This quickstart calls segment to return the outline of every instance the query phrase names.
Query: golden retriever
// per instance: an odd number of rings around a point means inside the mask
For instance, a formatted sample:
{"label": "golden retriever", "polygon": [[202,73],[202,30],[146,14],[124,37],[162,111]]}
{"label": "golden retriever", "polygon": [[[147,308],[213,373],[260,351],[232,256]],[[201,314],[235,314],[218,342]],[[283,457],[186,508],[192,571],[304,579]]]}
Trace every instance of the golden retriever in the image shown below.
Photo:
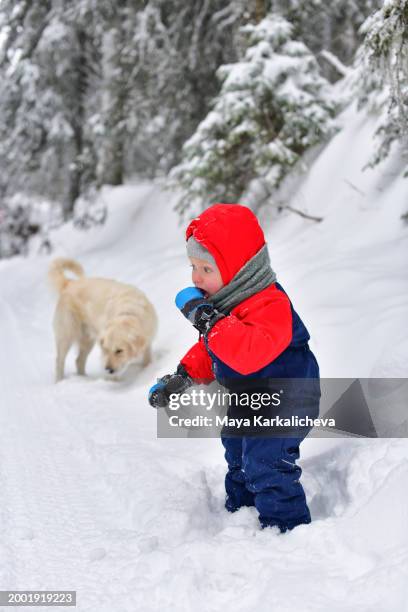
{"label": "golden retriever", "polygon": [[[51,284],[59,295],[53,322],[57,352],[56,361],[56,382],[63,379],[65,362],[68,351],[75,342],[79,347],[76,365],[78,374],[84,375],[87,358],[97,340],[102,351],[105,371],[116,379],[122,375],[130,364],[139,362],[145,367],[151,360],[151,344],[157,330],[157,318],[154,308],[142,291],[132,286],[108,279],[85,277],[82,265],[71,259],[57,258],[50,265],[48,276]],[[73,273],[78,277],[74,279],[65,276],[65,269]]]}

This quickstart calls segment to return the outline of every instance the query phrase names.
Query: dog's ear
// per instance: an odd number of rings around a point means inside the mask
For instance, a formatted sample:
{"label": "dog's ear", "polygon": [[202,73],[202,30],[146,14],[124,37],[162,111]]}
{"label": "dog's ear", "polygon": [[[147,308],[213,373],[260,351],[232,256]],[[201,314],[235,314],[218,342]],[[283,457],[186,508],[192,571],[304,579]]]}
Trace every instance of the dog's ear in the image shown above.
{"label": "dog's ear", "polygon": [[135,325],[135,318],[131,317],[122,319],[122,329],[124,333],[124,339],[130,345],[133,352],[138,353],[145,349],[146,344],[146,340],[141,332],[139,325],[136,323]]}
{"label": "dog's ear", "polygon": [[132,349],[135,353],[139,353],[143,351],[145,349],[146,345],[146,341],[144,337],[142,335],[138,334],[133,334],[129,339]]}

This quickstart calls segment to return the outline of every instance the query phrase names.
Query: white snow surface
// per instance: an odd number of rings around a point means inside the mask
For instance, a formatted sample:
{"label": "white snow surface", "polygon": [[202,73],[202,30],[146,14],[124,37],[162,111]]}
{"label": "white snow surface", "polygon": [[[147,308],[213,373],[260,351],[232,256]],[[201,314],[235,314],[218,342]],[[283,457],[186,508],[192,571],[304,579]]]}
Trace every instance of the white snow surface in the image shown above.
{"label": "white snow surface", "polygon": [[[259,529],[256,510],[245,508],[232,515],[223,510],[225,464],[219,439],[156,439],[156,412],[147,404],[147,391],[157,377],[173,371],[197,336],[174,306],[174,295],[191,281],[181,225],[172,209],[176,197],[163,191],[158,183],[141,182],[101,191],[110,211],[107,225],[82,234],[67,224],[51,236],[56,249],[51,257],[37,255],[0,261],[0,417],[2,437],[0,448],[0,582],[2,589],[76,589],[78,612],[191,611],[328,612],[400,612],[408,610],[408,441],[404,439],[307,439],[301,446],[302,479],[314,522],[285,534]],[[400,177],[398,151],[384,166],[362,172],[371,150],[375,123],[350,108],[341,116],[343,128],[321,152],[291,198],[291,206],[325,219],[321,224],[264,207],[260,219],[266,233],[273,268],[311,334],[311,343],[324,377],[408,376],[407,280],[407,231],[399,216],[407,210],[408,182]],[[46,274],[51,258],[57,255],[71,256],[82,263],[88,275],[103,276],[134,284],[147,293],[159,313],[160,328],[154,347],[154,363],[121,383],[104,380],[97,349],[92,353],[86,378],[75,376],[73,353],[67,362],[67,378],[56,386],[53,382],[54,347],[51,323],[55,298],[47,287]]]}

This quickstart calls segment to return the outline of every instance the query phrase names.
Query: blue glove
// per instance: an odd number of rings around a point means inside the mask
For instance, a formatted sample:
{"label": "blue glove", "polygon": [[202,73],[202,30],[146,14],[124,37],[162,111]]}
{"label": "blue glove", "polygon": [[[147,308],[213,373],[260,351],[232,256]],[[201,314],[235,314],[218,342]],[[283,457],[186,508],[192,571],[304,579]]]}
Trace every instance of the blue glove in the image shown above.
{"label": "blue glove", "polygon": [[156,408],[163,407],[167,406],[168,402],[167,396],[165,392],[165,383],[158,379],[158,382],[149,389],[148,400],[151,406]]}
{"label": "blue glove", "polygon": [[177,295],[175,300],[176,306],[180,309],[182,313],[194,326],[201,334],[207,334],[216,322],[225,316],[221,313],[204,297],[204,293],[199,289],[195,287],[189,287],[180,291]]}
{"label": "blue glove", "polygon": [[181,394],[195,382],[193,381],[182,364],[180,364],[174,374],[167,375],[157,380],[157,383],[150,388],[148,398],[150,405],[156,408],[164,408],[169,404],[170,396],[173,394]]}
{"label": "blue glove", "polygon": [[176,296],[175,301],[177,307],[182,310],[188,301],[195,300],[203,300],[204,296],[204,292],[196,287],[187,287],[179,292]]}

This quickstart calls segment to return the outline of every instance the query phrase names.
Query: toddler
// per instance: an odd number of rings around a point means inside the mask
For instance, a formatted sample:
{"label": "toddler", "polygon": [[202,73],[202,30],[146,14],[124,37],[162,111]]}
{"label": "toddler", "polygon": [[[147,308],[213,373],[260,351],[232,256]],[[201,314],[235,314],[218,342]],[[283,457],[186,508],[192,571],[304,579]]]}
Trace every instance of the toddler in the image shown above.
{"label": "toddler", "polygon": [[[271,268],[268,251],[263,232],[256,217],[249,208],[238,204],[214,204],[189,224],[186,233],[187,253],[191,261],[193,286],[180,291],[176,298],[176,304],[187,319],[200,333],[199,339],[181,360],[175,373],[162,377],[149,391],[149,403],[155,407],[167,407],[171,393],[181,393],[196,382],[217,380],[232,394],[284,391],[286,395],[280,415],[314,418],[318,416],[320,392],[318,363],[308,344],[309,334]],[[225,479],[226,497],[225,508],[233,513],[243,506],[256,506],[261,527],[278,527],[282,533],[300,524],[310,523],[311,519],[303,488],[300,482],[301,468],[295,463],[299,456],[299,446],[311,427],[291,427],[260,430],[250,426],[242,429],[225,426],[221,435],[228,469]],[[249,407],[242,408],[236,400],[228,407],[228,417],[248,416]],[[261,417],[277,416],[276,405],[262,406]],[[301,386],[307,380],[311,385]]]}

